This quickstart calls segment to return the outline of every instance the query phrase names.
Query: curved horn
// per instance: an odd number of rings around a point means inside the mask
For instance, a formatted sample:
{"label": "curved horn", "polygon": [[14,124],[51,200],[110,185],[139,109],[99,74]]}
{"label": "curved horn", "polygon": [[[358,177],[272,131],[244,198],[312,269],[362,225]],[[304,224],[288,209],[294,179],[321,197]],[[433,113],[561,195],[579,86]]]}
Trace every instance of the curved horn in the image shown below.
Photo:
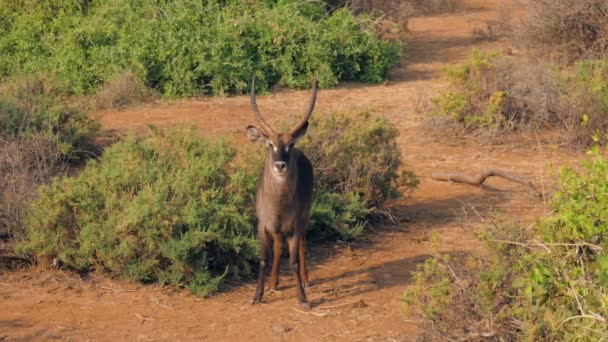
{"label": "curved horn", "polygon": [[316,102],[318,81],[316,76],[314,76],[311,83],[312,83],[312,96],[309,105],[308,110],[304,118],[303,118],[292,132],[296,132],[297,131],[304,126],[309,119],[312,114]]}
{"label": "curved horn", "polygon": [[251,95],[251,104],[252,110],[254,115],[258,121],[262,129],[268,134],[275,134],[276,136],[276,133],[263,117],[260,112],[257,105],[256,101],[255,86],[255,72],[252,78]]}

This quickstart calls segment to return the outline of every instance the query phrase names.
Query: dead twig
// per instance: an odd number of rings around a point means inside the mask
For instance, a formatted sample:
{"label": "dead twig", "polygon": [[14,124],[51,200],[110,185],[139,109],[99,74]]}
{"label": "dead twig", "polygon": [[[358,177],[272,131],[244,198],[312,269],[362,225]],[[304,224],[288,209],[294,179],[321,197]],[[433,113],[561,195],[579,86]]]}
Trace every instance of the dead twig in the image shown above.
{"label": "dead twig", "polygon": [[490,241],[501,243],[517,245],[530,248],[532,246],[541,247],[551,252],[547,247],[548,246],[574,247],[578,247],[585,246],[595,250],[601,251],[604,249],[599,246],[587,243],[541,243],[536,241],[526,242],[520,242],[504,240],[492,239]]}
{"label": "dead twig", "polygon": [[559,326],[557,327],[560,327],[567,322],[571,320],[577,319],[581,319],[585,318],[587,319],[591,319],[605,323],[606,323],[606,319],[596,314],[580,314],[582,315],[578,315],[570,317],[561,322]]}
{"label": "dead twig", "polygon": [[162,288],[149,290],[131,289],[117,289],[112,287],[100,286],[98,287],[105,290],[108,290],[114,292],[158,292],[163,290]]}
{"label": "dead twig", "polygon": [[308,311],[308,312],[300,310],[294,307],[291,307],[293,310],[300,313],[312,315],[320,317],[324,317],[328,315],[328,313],[319,313],[312,311]]}
{"label": "dead twig", "polygon": [[476,176],[472,176],[461,173],[451,172],[443,172],[433,173],[431,176],[432,179],[442,181],[448,181],[473,185],[480,186],[488,178],[494,176],[503,178],[526,186],[540,198],[543,198],[543,194],[539,191],[536,188],[532,182],[522,177],[511,174],[501,170],[489,169]]}
{"label": "dead twig", "polygon": [[148,317],[146,317],[136,312],[135,311],[134,315],[136,318],[140,320],[140,325],[144,325],[142,324],[146,321],[152,321],[155,319]]}
{"label": "dead twig", "polygon": [[359,303],[362,301],[361,299],[353,301],[344,303],[331,306],[326,306],[317,308],[320,310],[323,310],[332,309],[349,305]]}
{"label": "dead twig", "polygon": [[537,133],[535,131],[535,134],[539,150],[540,174],[540,178],[542,194],[543,206],[544,212],[546,215],[547,211],[547,207],[545,194],[544,177],[543,178],[544,170],[544,162],[541,143]]}

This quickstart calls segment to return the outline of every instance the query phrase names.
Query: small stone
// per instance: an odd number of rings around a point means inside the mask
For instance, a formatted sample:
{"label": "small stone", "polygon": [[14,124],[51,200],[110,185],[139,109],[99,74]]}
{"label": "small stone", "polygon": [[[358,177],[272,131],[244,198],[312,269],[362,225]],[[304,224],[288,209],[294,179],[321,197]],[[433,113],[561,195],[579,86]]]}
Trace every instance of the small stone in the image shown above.
{"label": "small stone", "polygon": [[272,326],[272,329],[274,333],[281,334],[286,333],[292,330],[293,329],[289,326],[283,323],[279,323]]}
{"label": "small stone", "polygon": [[364,308],[368,307],[368,304],[362,299],[361,299],[352,306],[355,308]]}

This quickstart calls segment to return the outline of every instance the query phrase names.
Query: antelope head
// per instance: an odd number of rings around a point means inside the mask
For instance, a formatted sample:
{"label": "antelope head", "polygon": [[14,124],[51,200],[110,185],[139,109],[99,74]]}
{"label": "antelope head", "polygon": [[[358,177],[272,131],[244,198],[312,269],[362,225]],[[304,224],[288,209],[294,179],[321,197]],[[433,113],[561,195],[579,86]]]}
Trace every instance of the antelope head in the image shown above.
{"label": "antelope head", "polygon": [[261,114],[256,103],[255,84],[255,75],[252,80],[251,97],[251,105],[253,113],[258,123],[258,127],[250,125],[247,128],[247,136],[252,142],[266,145],[268,149],[267,166],[271,167],[274,175],[281,177],[286,177],[294,164],[294,144],[306,133],[309,123],[308,121],[313,111],[315,105],[317,93],[317,80],[315,76],[312,81],[312,96],[306,113],[304,117],[292,131],[284,133],[277,133],[268,123]]}

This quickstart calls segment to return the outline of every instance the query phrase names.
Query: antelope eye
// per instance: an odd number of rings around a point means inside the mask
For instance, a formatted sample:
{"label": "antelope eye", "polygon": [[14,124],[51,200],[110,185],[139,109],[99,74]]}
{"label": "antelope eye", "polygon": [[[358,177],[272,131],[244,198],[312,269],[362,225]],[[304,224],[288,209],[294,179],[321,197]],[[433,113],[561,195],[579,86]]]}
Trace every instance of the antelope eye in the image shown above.
{"label": "antelope eye", "polygon": [[289,150],[293,149],[294,145],[294,143],[292,143],[288,144],[285,148],[285,151],[288,152],[289,152]]}

